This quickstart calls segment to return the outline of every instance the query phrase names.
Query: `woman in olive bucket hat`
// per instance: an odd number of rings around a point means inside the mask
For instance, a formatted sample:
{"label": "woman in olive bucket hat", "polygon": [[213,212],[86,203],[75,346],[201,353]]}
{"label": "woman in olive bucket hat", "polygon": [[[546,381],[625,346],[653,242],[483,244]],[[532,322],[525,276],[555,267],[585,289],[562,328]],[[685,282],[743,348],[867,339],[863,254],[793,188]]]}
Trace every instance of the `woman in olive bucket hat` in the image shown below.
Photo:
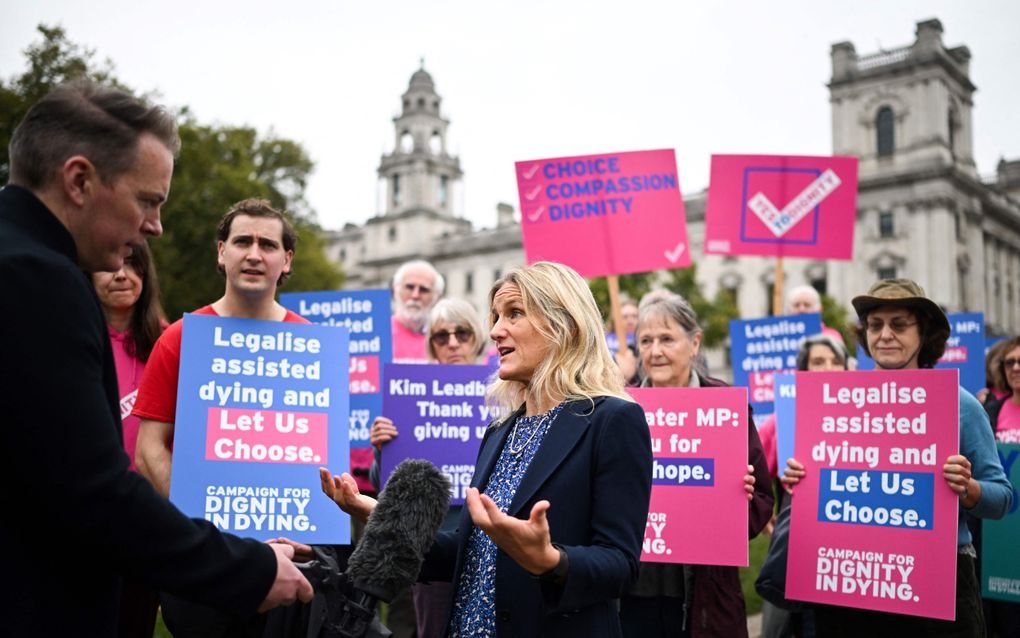
{"label": "woman in olive bucket hat", "polygon": [[[1001,518],[1010,509],[1013,492],[999,461],[994,438],[981,405],[968,391],[959,388],[960,452],[949,457],[942,468],[946,483],[958,496],[960,505],[957,530],[958,548],[955,621],[949,621],[836,606],[816,606],[816,628],[819,638],[834,636],[965,636],[984,637],[985,631],[979,587],[975,572],[975,553],[966,521],[968,516],[980,518]],[[951,329],[946,315],[915,281],[904,279],[887,279],[875,283],[866,294],[855,297],[851,302],[859,317],[858,340],[866,353],[874,359],[878,370],[913,370],[934,367],[944,351]],[[790,489],[805,475],[804,466],[790,458],[782,480]]]}

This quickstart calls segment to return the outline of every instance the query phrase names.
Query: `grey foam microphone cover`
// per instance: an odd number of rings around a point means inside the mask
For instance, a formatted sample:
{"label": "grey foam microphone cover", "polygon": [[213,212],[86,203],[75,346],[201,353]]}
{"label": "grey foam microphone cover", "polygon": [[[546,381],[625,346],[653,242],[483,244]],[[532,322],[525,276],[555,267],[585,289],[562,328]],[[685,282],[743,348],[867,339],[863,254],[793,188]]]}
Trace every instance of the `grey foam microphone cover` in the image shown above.
{"label": "grey foam microphone cover", "polygon": [[451,486],[447,478],[429,461],[409,459],[400,463],[390,476],[375,508],[369,517],[361,540],[349,560],[347,573],[356,587],[388,603],[403,589],[416,580],[426,553],[431,546],[449,507]]}

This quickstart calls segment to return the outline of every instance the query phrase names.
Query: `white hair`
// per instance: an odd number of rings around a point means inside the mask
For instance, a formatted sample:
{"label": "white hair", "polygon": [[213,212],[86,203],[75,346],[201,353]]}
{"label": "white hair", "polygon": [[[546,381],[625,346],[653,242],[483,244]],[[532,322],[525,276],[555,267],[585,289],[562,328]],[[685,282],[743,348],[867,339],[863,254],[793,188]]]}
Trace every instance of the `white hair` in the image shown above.
{"label": "white hair", "polygon": [[794,287],[789,290],[787,297],[787,311],[791,308],[794,299],[803,294],[808,294],[813,300],[814,305],[821,311],[821,298],[819,293],[813,286],[804,284]]}
{"label": "white hair", "polygon": [[445,288],[445,281],[443,277],[430,262],[418,259],[405,262],[398,268],[394,274],[391,285],[393,290],[396,291],[402,283],[404,278],[409,270],[417,268],[421,268],[431,271],[434,280],[433,287],[433,291],[436,299],[442,296]]}

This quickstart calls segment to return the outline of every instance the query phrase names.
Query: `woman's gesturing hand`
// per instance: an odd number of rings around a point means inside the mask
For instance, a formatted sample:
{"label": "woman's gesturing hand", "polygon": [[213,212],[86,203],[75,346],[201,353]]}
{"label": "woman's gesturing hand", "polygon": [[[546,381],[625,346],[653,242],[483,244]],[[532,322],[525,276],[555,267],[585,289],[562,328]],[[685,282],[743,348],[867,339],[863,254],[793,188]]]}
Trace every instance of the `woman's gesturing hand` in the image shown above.
{"label": "woman's gesturing hand", "polygon": [[542,500],[535,504],[528,519],[524,520],[503,513],[491,498],[479,492],[477,488],[469,488],[466,497],[466,504],[474,524],[489,536],[495,544],[531,574],[538,575],[545,573],[556,567],[560,559],[559,552],[552,544],[546,512],[550,506],[549,500]]}
{"label": "woman's gesturing hand", "polygon": [[338,476],[332,475],[327,468],[319,467],[321,487],[324,493],[328,496],[345,512],[362,522],[366,521],[377,503],[376,499],[361,494],[353,477],[346,472]]}

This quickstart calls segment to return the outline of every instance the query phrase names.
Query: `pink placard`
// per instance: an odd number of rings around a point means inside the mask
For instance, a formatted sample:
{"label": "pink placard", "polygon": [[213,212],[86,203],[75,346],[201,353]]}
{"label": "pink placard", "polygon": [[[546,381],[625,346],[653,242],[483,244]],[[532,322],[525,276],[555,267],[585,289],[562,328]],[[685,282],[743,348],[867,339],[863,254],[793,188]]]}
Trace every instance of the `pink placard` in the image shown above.
{"label": "pink placard", "polygon": [[651,436],[653,451],[653,486],[641,560],[647,562],[679,563],[744,566],[748,565],[748,506],[742,480],[747,471],[747,393],[745,388],[629,388],[629,393],[644,409]]}
{"label": "pink placard", "polygon": [[351,356],[349,364],[349,388],[351,394],[369,394],[381,392],[379,355],[367,355],[365,356]]}
{"label": "pink placard", "polygon": [[205,453],[205,460],[324,465],[328,463],[328,418],[326,414],[283,411],[224,408],[208,408]]}
{"label": "pink placard", "polygon": [[674,151],[670,149],[545,159],[516,162],[516,170],[522,217],[523,240],[528,263],[545,260],[567,264],[585,277],[641,272],[690,266],[690,260],[683,203],[680,192]]}
{"label": "pink placard", "polygon": [[856,217],[857,158],[840,156],[712,155],[710,185],[705,217],[705,254],[760,255],[848,260],[852,258],[854,225]]}
{"label": "pink placard", "polygon": [[786,597],[813,602],[951,620],[955,615],[958,499],[941,476],[944,460],[958,451],[959,429],[958,370],[924,370],[916,371],[817,372],[796,374],[796,406],[795,457],[806,466],[806,476],[796,487],[791,516]]}

